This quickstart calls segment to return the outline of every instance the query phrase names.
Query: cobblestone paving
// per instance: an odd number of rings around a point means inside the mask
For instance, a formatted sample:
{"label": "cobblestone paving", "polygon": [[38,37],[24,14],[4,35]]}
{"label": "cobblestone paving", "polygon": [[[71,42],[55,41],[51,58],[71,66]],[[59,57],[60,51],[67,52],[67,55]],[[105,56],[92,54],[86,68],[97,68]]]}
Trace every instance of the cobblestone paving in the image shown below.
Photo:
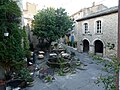
{"label": "cobblestone paving", "polygon": [[[89,54],[84,53],[80,53],[73,49],[74,48],[67,47],[68,52],[69,51],[71,51],[75,52],[77,59],[78,57],[81,61],[82,62],[87,65],[86,68],[88,69],[84,70],[78,70],[78,68],[76,73],[71,75],[72,74],[69,74],[65,76],[59,76],[55,75],[55,80],[53,82],[49,83],[44,83],[37,77],[35,77],[34,86],[26,88],[25,90],[104,90],[103,85],[104,84],[100,84],[99,86],[94,83],[100,75],[101,74],[105,74],[105,72],[100,69],[104,66],[95,64],[95,62],[87,55]],[[40,65],[45,64],[45,62],[41,63],[42,64],[38,63]]]}

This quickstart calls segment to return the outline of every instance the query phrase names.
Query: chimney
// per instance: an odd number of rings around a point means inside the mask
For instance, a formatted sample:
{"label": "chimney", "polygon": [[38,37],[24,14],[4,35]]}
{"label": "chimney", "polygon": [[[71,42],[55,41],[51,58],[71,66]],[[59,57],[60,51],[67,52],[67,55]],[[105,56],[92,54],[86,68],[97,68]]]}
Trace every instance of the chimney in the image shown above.
{"label": "chimney", "polygon": [[95,6],[95,2],[93,2],[92,5],[93,8]]}

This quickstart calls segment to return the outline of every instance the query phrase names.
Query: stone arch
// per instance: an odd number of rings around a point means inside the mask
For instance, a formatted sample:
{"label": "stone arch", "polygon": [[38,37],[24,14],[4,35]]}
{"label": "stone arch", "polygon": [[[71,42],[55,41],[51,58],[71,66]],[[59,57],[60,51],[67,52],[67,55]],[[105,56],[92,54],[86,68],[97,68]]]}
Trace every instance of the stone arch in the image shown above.
{"label": "stone arch", "polygon": [[105,44],[103,40],[99,38],[97,38],[93,40],[91,44],[92,45],[94,46],[94,42],[97,40],[100,40],[103,44],[103,49],[105,46]]}
{"label": "stone arch", "polygon": [[94,50],[95,54],[98,53],[102,53],[103,55],[103,45],[102,41],[98,40],[97,39],[94,43]]}
{"label": "stone arch", "polygon": [[[102,55],[102,56],[106,55],[106,47],[105,49],[106,46],[103,40],[99,38],[97,38],[93,40],[91,44],[93,46],[93,50],[92,48],[94,54]],[[100,53],[98,52],[96,52],[95,40],[96,42],[97,40],[101,42],[102,43],[100,47],[103,49],[100,51]],[[99,45],[98,44],[98,46],[99,46]],[[101,52],[102,52],[102,53],[101,54]]]}
{"label": "stone arch", "polygon": [[82,43],[83,41],[83,52],[89,52],[89,46],[90,44],[88,39],[83,39]]}

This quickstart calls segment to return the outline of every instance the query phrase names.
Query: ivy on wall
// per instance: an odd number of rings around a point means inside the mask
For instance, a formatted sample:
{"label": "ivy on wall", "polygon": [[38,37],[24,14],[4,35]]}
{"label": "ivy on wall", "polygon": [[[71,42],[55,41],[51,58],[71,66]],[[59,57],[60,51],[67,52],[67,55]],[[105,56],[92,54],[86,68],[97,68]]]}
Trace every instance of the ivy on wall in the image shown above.
{"label": "ivy on wall", "polygon": [[107,43],[107,48],[108,46],[109,50],[113,50],[115,46],[115,44]]}

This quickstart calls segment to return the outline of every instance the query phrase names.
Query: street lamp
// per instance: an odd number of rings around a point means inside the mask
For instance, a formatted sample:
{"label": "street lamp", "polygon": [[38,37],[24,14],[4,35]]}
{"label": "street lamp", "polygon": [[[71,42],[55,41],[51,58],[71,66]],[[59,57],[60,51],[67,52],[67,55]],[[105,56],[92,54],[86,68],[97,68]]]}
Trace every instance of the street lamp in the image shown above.
{"label": "street lamp", "polygon": [[7,37],[9,36],[9,33],[8,32],[4,32],[4,36]]}

